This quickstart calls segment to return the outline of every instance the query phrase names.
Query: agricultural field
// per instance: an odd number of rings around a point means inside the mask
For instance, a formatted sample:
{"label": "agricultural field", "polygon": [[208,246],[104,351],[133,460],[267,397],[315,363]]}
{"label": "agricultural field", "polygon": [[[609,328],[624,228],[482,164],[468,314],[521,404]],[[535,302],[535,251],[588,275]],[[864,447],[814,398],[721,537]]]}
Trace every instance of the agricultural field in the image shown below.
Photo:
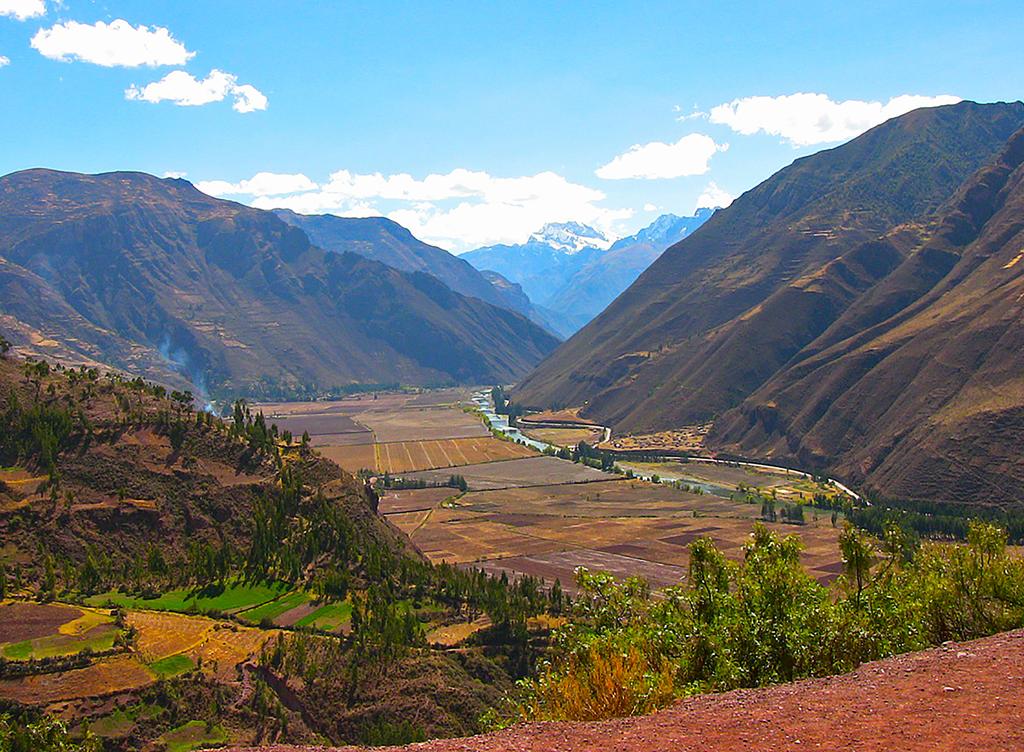
{"label": "agricultural field", "polygon": [[37,674],[13,679],[0,679],[0,699],[17,702],[25,705],[48,706],[59,702],[72,701],[104,694],[140,689],[153,683],[156,677],[135,657],[123,653],[112,657],[99,659],[85,667],[54,673]]}
{"label": "agricultural field", "polygon": [[86,599],[87,604],[100,607],[110,605],[126,608],[184,612],[189,611],[235,613],[275,600],[287,592],[287,586],[279,584],[229,582],[225,586],[211,585],[203,589],[185,588],[168,591],[155,598],[137,597],[118,592],[98,594]]}
{"label": "agricultural field", "polygon": [[[547,456],[536,456],[526,458],[458,467],[458,474],[464,476],[472,490],[479,490],[565,483],[581,483],[592,481],[606,480],[613,476],[590,467]],[[431,482],[444,482],[451,473],[445,470],[408,473],[403,477]]]}
{"label": "agricultural field", "polygon": [[554,423],[589,424],[597,426],[596,423],[579,415],[581,408],[569,408],[561,410],[532,413],[522,418],[523,423],[535,422]]}
{"label": "agricultural field", "polygon": [[215,725],[210,729],[204,721],[194,720],[167,732],[159,738],[167,752],[190,752],[194,750],[219,746],[228,740],[228,735],[222,727]]}
{"label": "agricultural field", "polygon": [[385,515],[398,513],[424,511],[429,510],[458,494],[457,489],[446,487],[410,489],[397,490],[389,489],[381,492],[378,510]]}
{"label": "agricultural field", "polygon": [[595,428],[571,427],[530,427],[521,420],[518,426],[523,434],[530,438],[557,446],[575,446],[581,442],[585,442],[593,446],[601,441],[604,434],[603,430]]}
{"label": "agricultural field", "polygon": [[461,406],[470,396],[466,389],[443,389],[414,394],[382,394],[376,399],[366,396],[332,402],[259,404],[271,422],[299,437],[305,430],[319,452],[353,474],[365,469],[371,472],[397,474],[425,470],[456,467],[534,456],[537,452],[522,445],[493,438],[477,415],[465,412]]}
{"label": "agricultural field", "polygon": [[[174,676],[201,666],[204,672],[223,681],[237,681],[239,664],[258,654],[264,642],[277,634],[276,630],[251,628],[228,621],[164,611],[128,611],[126,621],[136,632],[134,650],[101,656],[85,666],[52,673],[44,673],[0,680],[0,699],[44,706],[144,688],[159,679]],[[8,603],[0,608],[0,622],[5,637],[42,640],[68,632],[84,620],[98,625],[82,631],[84,636],[101,626],[113,628],[111,614],[58,604]],[[76,652],[95,646],[82,641]],[[44,654],[17,659],[52,657],[59,654]],[[66,621],[77,612],[82,615]]]}
{"label": "agricultural field", "polygon": [[[577,566],[606,570],[617,576],[644,575],[656,588],[674,584],[684,576],[689,562],[689,544],[699,537],[709,536],[726,555],[738,561],[761,507],[707,494],[692,493],[664,485],[624,479],[582,484],[564,484],[472,491],[440,508],[387,515],[433,560],[481,567],[489,571],[540,576],[550,582],[558,578],[569,591]],[[838,529],[832,526],[830,514],[808,511],[806,525],[768,524],[775,530],[800,534],[805,548],[803,562],[812,575],[823,581],[831,580],[842,570],[838,550]]]}
{"label": "agricultural field", "polygon": [[489,431],[474,414],[463,412],[459,407],[424,407],[407,405],[399,409],[370,411],[359,415],[359,419],[373,431],[376,442],[382,443],[490,436]]}
{"label": "agricultural field", "polygon": [[45,605],[32,603],[8,602],[0,607],[0,657],[16,661],[51,658],[76,654],[87,649],[97,652],[112,649],[119,630],[109,612],[105,611],[58,605]]}
{"label": "agricultural field", "polygon": [[376,444],[343,445],[317,445],[316,449],[324,456],[331,460],[347,471],[354,474],[364,469],[376,472],[377,466],[377,459]]}

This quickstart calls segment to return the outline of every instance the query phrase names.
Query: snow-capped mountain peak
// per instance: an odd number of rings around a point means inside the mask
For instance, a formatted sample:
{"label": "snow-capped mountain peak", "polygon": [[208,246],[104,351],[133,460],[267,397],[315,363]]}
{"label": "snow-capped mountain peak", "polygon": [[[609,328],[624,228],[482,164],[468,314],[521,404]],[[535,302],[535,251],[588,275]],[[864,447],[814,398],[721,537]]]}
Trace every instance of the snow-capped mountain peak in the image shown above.
{"label": "snow-capped mountain peak", "polygon": [[530,236],[530,241],[542,243],[568,254],[574,254],[586,248],[598,248],[604,250],[610,247],[611,243],[601,232],[589,226],[576,222],[548,223],[539,231]]}
{"label": "snow-capped mountain peak", "polygon": [[614,243],[612,248],[616,249],[640,243],[645,243],[657,246],[667,247],[677,242],[701,226],[714,213],[715,209],[703,208],[697,210],[693,216],[680,216],[672,214],[664,214],[658,217],[654,222],[633,235],[621,238]]}

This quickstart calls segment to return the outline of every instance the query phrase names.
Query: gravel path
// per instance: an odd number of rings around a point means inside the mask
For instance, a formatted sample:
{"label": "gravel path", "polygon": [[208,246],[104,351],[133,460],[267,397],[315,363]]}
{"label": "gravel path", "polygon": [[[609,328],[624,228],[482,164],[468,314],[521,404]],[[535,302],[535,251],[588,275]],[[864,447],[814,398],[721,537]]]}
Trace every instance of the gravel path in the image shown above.
{"label": "gravel path", "polygon": [[[495,734],[464,739],[438,740],[402,748],[410,752],[746,752],[786,750],[838,750],[864,752],[919,752],[1024,750],[1024,629],[972,642],[954,644],[865,665],[853,673],[837,677],[810,680],[758,690],[744,690],[692,698],[650,716],[590,724],[550,723],[524,725]],[[296,752],[301,748],[273,746],[260,752]]]}

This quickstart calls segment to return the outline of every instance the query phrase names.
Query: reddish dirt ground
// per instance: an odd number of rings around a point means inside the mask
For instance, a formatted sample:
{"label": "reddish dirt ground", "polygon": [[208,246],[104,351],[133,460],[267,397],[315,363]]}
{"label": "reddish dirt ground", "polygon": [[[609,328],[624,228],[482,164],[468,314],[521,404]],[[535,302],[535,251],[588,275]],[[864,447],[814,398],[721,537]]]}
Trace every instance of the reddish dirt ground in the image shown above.
{"label": "reddish dirt ground", "polygon": [[10,602],[0,606],[0,644],[23,641],[55,634],[60,626],[81,616],[81,611],[72,607],[60,605],[49,605],[21,602]]}
{"label": "reddish dirt ground", "polygon": [[[930,752],[1024,750],[1024,629],[968,643],[955,644],[868,664],[844,676],[811,680],[759,690],[744,690],[692,698],[651,716],[588,724],[548,723],[519,726],[500,733],[466,739],[442,740],[405,747],[410,752],[707,752],[738,752],[778,750],[841,750],[863,752]],[[274,746],[275,752],[300,749]]]}

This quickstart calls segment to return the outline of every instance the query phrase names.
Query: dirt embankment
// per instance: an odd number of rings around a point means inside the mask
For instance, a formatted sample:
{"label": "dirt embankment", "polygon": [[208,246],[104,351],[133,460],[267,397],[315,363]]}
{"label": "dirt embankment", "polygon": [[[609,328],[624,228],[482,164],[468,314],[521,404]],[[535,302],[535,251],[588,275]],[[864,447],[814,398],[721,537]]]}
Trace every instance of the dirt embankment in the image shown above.
{"label": "dirt embankment", "polygon": [[[409,752],[688,752],[745,752],[765,750],[844,750],[862,752],[938,752],[1024,749],[1024,629],[972,642],[954,644],[865,665],[851,674],[755,690],[745,690],[688,699],[651,716],[588,724],[551,723],[524,725],[496,734],[465,739],[441,740],[406,747]],[[261,752],[292,752],[302,748],[274,746]]]}

